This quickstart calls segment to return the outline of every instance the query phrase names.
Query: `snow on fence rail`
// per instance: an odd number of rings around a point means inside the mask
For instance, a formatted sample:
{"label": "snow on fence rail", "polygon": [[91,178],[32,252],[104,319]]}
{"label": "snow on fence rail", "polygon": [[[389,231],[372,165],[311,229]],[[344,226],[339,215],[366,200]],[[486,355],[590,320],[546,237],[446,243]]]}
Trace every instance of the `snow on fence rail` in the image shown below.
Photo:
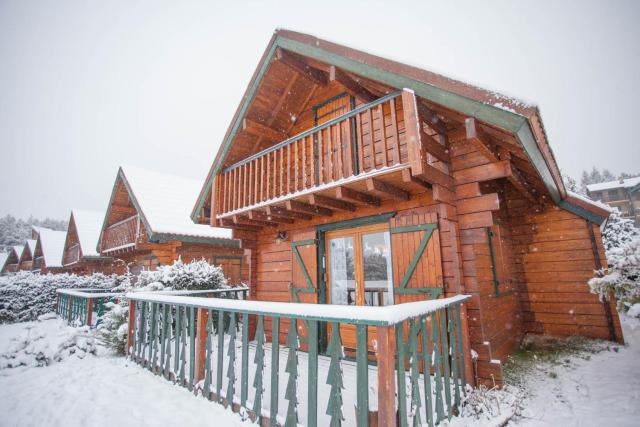
{"label": "snow on fence rail", "polygon": [[[463,353],[460,306],[469,296],[458,296],[444,299],[414,302],[384,307],[362,307],[199,298],[153,293],[129,293],[128,353],[134,361],[155,373],[192,390],[201,391],[203,396],[248,415],[252,420],[269,425],[350,425],[367,426],[377,414],[377,425],[436,424],[455,415],[465,389],[465,359],[470,356]],[[356,343],[347,351],[351,357],[346,357],[340,333],[346,330],[355,331]],[[279,380],[287,374],[286,387],[280,387]],[[377,382],[377,387],[369,387],[369,382]]]}
{"label": "snow on fence rail", "polygon": [[[106,303],[111,302],[115,302],[125,296],[125,292],[116,292],[106,289],[80,288],[82,289],[56,289],[57,296],[56,313],[68,322],[83,325],[96,326],[99,320],[109,309]],[[248,287],[232,287],[220,289],[193,290],[159,291],[153,293],[169,296],[181,296],[188,297],[200,295],[211,298],[221,298],[246,299],[249,289]]]}

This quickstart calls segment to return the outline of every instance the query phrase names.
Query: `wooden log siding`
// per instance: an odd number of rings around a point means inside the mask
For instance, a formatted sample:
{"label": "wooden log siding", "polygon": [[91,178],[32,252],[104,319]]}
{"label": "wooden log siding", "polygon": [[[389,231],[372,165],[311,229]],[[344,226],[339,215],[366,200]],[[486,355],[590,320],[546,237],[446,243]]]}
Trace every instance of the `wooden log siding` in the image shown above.
{"label": "wooden log siding", "polygon": [[404,137],[404,121],[403,106],[399,92],[395,92],[369,104],[364,105],[269,148],[229,167],[219,174],[215,181],[222,189],[216,192],[220,198],[216,215],[226,214],[249,206],[350,177],[360,173],[365,173],[408,162],[407,146]]}
{"label": "wooden log siding", "polygon": [[101,243],[103,253],[135,245],[140,234],[140,221],[137,214],[116,223],[108,227],[104,230]]}
{"label": "wooden log siding", "polygon": [[80,246],[79,244],[75,244],[67,249],[64,253],[63,265],[67,265],[78,262],[80,259]]}
{"label": "wooden log siding", "polygon": [[[257,305],[251,301],[218,301],[195,297],[183,298],[168,298],[152,293],[128,294],[134,315],[129,324],[127,350],[133,360],[150,371],[190,390],[201,386],[202,396],[231,408],[235,412],[246,411],[251,419],[262,425],[280,425],[282,419],[285,426],[341,425],[342,420],[351,425],[367,426],[371,420],[369,394],[370,363],[367,351],[368,329],[375,326],[379,346],[373,356],[378,365],[377,376],[378,402],[378,421],[373,425],[433,425],[456,415],[465,392],[465,356],[462,350],[461,308],[466,296],[458,296],[442,301],[438,307],[416,311],[417,315],[388,320],[365,318],[358,316],[336,316],[330,307],[319,306],[327,312],[314,316],[305,313],[304,306],[293,303],[284,313],[278,304],[264,303]],[[356,382],[344,381],[342,362],[344,357],[338,326],[352,324],[357,328]],[[332,332],[326,352],[329,368],[319,369],[318,332],[330,324]],[[266,324],[271,323],[275,338],[285,318],[291,325],[284,340],[274,339],[265,334]],[[304,323],[308,329],[308,345],[302,350],[298,327]],[[299,391],[297,377],[305,375],[307,389]],[[427,307],[433,302],[425,301],[412,304]],[[255,335],[250,332],[251,322],[256,322]]]}

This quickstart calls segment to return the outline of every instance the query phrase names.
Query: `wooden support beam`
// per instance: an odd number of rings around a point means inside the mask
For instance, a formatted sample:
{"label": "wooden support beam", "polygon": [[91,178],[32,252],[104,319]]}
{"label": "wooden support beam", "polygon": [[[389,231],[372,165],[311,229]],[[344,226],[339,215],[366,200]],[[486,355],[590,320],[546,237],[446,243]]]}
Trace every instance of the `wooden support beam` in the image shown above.
{"label": "wooden support beam", "polygon": [[243,225],[256,226],[260,227],[265,226],[275,227],[278,225],[276,222],[263,220],[255,220],[243,215],[233,215],[233,222],[236,224]]}
{"label": "wooden support beam", "polygon": [[344,86],[350,94],[362,100],[363,102],[368,103],[372,102],[378,98],[377,96],[364,87],[358,82],[343,71],[332,65],[329,72],[329,80],[338,82]]}
{"label": "wooden support beam", "polygon": [[520,192],[531,202],[537,205],[541,205],[537,198],[533,195],[530,187],[522,177],[518,170],[514,167],[511,168],[512,173],[507,177],[510,183]]}
{"label": "wooden support beam", "polygon": [[277,206],[267,206],[265,209],[267,215],[275,215],[286,218],[309,220],[313,217],[310,215],[298,212],[289,211],[285,208]]}
{"label": "wooden support beam", "polygon": [[379,195],[387,195],[397,200],[403,200],[401,201],[409,200],[409,193],[393,185],[379,180],[374,178],[368,178],[366,181],[367,190],[370,192],[376,193]]}
{"label": "wooden support beam", "polygon": [[418,185],[427,189],[432,189],[432,184],[424,180],[420,177],[414,176],[411,173],[410,169],[407,168],[402,170],[402,176],[403,182],[408,183],[410,183]]}
{"label": "wooden support beam", "polygon": [[310,80],[314,83],[324,86],[327,85],[328,81],[327,75],[322,71],[312,67],[306,63],[304,59],[298,55],[282,49],[278,48],[276,52],[276,58],[281,62]]}
{"label": "wooden support beam", "polygon": [[252,135],[265,138],[273,142],[280,142],[285,140],[289,137],[286,133],[279,131],[259,122],[246,118],[242,121],[242,130]]}
{"label": "wooden support beam", "polygon": [[448,163],[450,162],[450,155],[449,151],[446,146],[445,146],[439,142],[436,136],[428,135],[421,126],[420,130],[421,140],[422,144],[426,146],[426,151],[430,154],[434,156],[441,161]]}
{"label": "wooden support beam", "polygon": [[445,122],[432,110],[419,100],[417,102],[417,107],[419,116],[424,119],[425,122],[437,132],[444,135],[447,131],[447,127]]}
{"label": "wooden support beam", "polygon": [[422,127],[419,120],[415,95],[413,91],[404,89],[401,94],[405,123],[405,138],[409,164],[413,175],[422,175],[424,166],[427,164],[427,155],[426,148],[421,141]]}
{"label": "wooden support beam", "polygon": [[353,212],[357,209],[354,204],[342,200],[338,200],[331,198],[315,194],[311,194],[309,197],[309,204],[316,206],[324,207],[330,209],[334,209]]}
{"label": "wooden support beam", "polygon": [[499,210],[500,208],[499,198],[497,193],[489,193],[491,194],[486,194],[476,197],[460,200],[458,201],[457,212],[460,215],[477,212]]}
{"label": "wooden support beam", "polygon": [[293,218],[274,215],[265,214],[264,212],[257,211],[253,210],[255,211],[250,211],[248,215],[250,219],[258,221],[278,223],[288,224],[292,224],[294,222]]}
{"label": "wooden support beam", "polygon": [[433,184],[437,184],[447,188],[452,189],[454,185],[454,181],[451,176],[441,171],[435,167],[430,165],[425,165],[421,175],[413,174],[414,176],[418,176],[425,181]]}
{"label": "wooden support beam", "polygon": [[510,162],[506,160],[496,162],[464,169],[453,173],[456,185],[459,185],[474,182],[482,182],[501,178],[505,178],[511,175],[511,166]]}
{"label": "wooden support beam", "polygon": [[331,210],[323,207],[315,206],[306,203],[300,202],[294,200],[290,200],[285,202],[286,208],[288,211],[297,212],[310,215],[331,216],[332,212]]}
{"label": "wooden support beam", "polygon": [[487,159],[492,162],[496,162],[500,160],[499,156],[489,147],[492,140],[482,129],[478,127],[474,118],[467,118],[465,121],[465,127],[466,139],[472,142]]}
{"label": "wooden support beam", "polygon": [[223,227],[242,230],[249,231],[258,231],[262,230],[262,226],[256,226],[243,224],[239,224],[235,223],[232,219],[226,218],[221,218],[220,220],[219,218],[220,225]]}
{"label": "wooden support beam", "polygon": [[380,199],[372,195],[360,192],[347,187],[342,186],[336,188],[336,198],[340,200],[344,200],[363,205],[376,206],[380,206]]}

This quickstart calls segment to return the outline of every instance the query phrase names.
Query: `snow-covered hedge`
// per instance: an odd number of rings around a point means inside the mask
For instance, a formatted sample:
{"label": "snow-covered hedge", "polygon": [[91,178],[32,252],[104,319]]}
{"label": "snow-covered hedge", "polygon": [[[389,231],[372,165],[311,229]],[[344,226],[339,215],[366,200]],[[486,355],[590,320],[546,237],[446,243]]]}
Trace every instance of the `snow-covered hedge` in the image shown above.
{"label": "snow-covered hedge", "polygon": [[[185,263],[179,259],[171,265],[159,267],[156,271],[143,271],[135,280],[124,282],[116,290],[126,292],[172,290],[193,290],[216,289],[227,287],[227,281],[221,267],[209,264],[204,260]],[[111,303],[107,305],[110,309],[103,317],[102,321],[98,328],[99,334],[105,345],[118,354],[125,354],[129,313],[128,302],[122,299],[119,304]]]}
{"label": "snow-covered hedge", "polygon": [[11,275],[0,277],[0,323],[9,323],[31,321],[36,320],[39,316],[53,311],[56,300],[56,288],[91,288],[110,289],[116,287],[129,280],[127,276],[109,276],[99,273],[88,276],[79,276],[71,274],[44,275],[22,271]]}
{"label": "snow-covered hedge", "polygon": [[633,221],[621,217],[617,209],[610,217],[608,223],[603,232],[603,238],[609,269],[596,272],[597,276],[589,281],[592,292],[599,294],[601,298],[607,298],[609,294],[613,293],[618,301],[618,308],[622,311],[626,311],[635,304],[640,302],[640,231],[634,227]]}

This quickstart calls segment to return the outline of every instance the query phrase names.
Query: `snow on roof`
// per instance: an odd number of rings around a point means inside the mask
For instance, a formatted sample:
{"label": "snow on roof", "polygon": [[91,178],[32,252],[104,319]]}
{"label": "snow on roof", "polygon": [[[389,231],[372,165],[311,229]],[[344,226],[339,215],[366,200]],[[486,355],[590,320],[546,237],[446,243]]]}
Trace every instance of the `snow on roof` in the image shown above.
{"label": "snow on roof", "polygon": [[4,266],[9,257],[9,254],[5,252],[1,252],[0,255],[0,268],[1,270]]}
{"label": "snow on roof", "polygon": [[36,240],[28,239],[26,241],[28,247],[30,251],[32,256],[33,256],[35,252]]}
{"label": "snow on roof", "polygon": [[39,239],[46,266],[49,267],[62,267],[62,261],[64,248],[66,237],[66,231],[56,231],[44,228],[40,228],[39,233]]}
{"label": "snow on roof", "polygon": [[21,256],[24,249],[24,246],[20,245],[15,245],[17,246],[13,246],[13,248],[12,248],[15,252],[19,260]]}
{"label": "snow on roof", "polygon": [[598,191],[611,189],[622,188],[630,188],[634,187],[640,183],[640,176],[638,177],[630,178],[619,180],[610,181],[601,183],[587,185],[588,191]]}
{"label": "snow on roof", "polygon": [[594,200],[584,195],[567,190],[568,195],[579,199],[585,202],[605,210],[609,212],[609,213],[613,213],[614,212],[614,208],[603,202]]}
{"label": "snow on roof", "polygon": [[83,256],[99,256],[99,254],[96,250],[104,218],[104,212],[73,209],[72,213]]}
{"label": "snow on roof", "polygon": [[232,230],[193,223],[190,216],[193,203],[198,197],[201,187],[200,181],[160,173],[129,166],[121,167],[130,189],[150,227],[153,234],[168,234],[208,238],[232,239]]}

